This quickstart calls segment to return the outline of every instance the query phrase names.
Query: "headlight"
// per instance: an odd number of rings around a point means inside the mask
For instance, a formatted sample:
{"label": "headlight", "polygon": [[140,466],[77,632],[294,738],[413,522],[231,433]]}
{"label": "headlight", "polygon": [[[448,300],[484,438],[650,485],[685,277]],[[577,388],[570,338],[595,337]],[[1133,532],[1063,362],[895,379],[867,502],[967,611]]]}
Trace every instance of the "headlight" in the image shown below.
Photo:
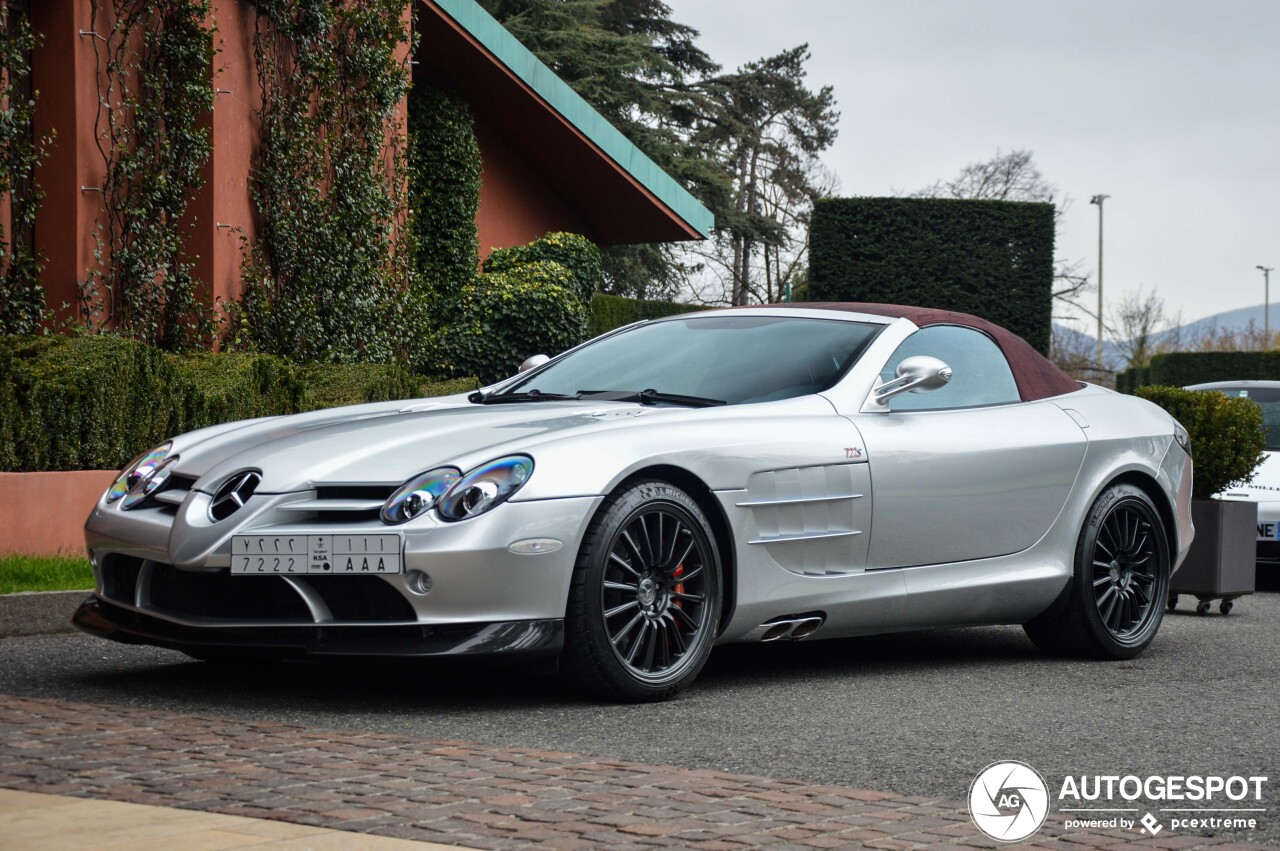
{"label": "headlight", "polygon": [[159,467],[154,469],[148,476],[139,480],[130,490],[125,497],[121,505],[122,509],[129,509],[141,503],[161,488],[167,480],[175,467],[180,456],[175,455],[167,458]]}
{"label": "headlight", "polygon": [[126,495],[140,482],[152,476],[163,463],[172,447],[171,442],[166,442],[133,459],[121,472],[107,492],[106,501],[112,504]]}
{"label": "headlight", "polygon": [[439,502],[437,509],[443,520],[454,521],[476,516],[495,507],[510,498],[529,478],[533,470],[533,460],[527,456],[517,455],[497,459],[471,471],[454,483]]}
{"label": "headlight", "polygon": [[461,476],[461,470],[451,467],[432,469],[412,479],[401,487],[387,500],[381,511],[381,519],[388,524],[402,524],[432,509],[438,501]]}

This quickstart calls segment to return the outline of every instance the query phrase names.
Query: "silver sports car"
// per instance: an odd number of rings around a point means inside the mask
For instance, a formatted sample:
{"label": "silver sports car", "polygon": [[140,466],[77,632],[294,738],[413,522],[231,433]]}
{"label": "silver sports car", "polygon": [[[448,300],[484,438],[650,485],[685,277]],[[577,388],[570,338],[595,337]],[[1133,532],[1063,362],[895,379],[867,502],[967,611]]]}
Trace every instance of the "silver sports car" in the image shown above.
{"label": "silver sports car", "polygon": [[707,311],[630,325],[553,358],[532,359],[518,376],[469,395],[376,404],[227,424],[176,437],[135,459],[101,498],[85,525],[98,588],[74,616],[80,629],[116,640],[174,648],[203,659],[364,656],[502,655],[556,660],[578,683],[598,694],[632,700],[664,699],[694,680],[715,644],[850,636],[945,626],[1018,623],[1046,651],[1102,658],[1132,658],[1151,642],[1161,622],[1170,579],[1191,544],[1191,464],[1185,432],[1167,413],[1145,401],[1074,381],[1010,332],[972,316],[927,309],[865,304],[806,304]]}

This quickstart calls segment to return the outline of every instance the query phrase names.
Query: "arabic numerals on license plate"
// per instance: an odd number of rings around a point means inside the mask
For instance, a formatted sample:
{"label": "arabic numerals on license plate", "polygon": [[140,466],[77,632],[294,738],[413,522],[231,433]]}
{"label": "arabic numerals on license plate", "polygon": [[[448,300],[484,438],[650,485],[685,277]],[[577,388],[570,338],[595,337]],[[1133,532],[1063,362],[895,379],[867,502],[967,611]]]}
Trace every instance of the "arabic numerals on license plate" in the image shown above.
{"label": "arabic numerals on license plate", "polygon": [[232,572],[243,574],[298,574],[307,572],[307,536],[237,536],[233,538]]}

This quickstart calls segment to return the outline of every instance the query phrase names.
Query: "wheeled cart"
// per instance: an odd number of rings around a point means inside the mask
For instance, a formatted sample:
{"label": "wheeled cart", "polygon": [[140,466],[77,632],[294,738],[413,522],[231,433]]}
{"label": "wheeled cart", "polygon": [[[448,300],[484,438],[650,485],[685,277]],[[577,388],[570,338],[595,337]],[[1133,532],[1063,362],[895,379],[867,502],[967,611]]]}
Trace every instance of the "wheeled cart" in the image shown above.
{"label": "wheeled cart", "polygon": [[1219,611],[1224,615],[1228,614],[1240,597],[1254,593],[1256,577],[1256,503],[1215,500],[1193,501],[1192,508],[1196,534],[1190,551],[1183,564],[1171,578],[1168,606],[1170,611],[1175,609],[1180,593],[1197,597],[1196,613],[1207,616],[1213,600],[1219,600]]}
{"label": "wheeled cart", "polygon": [[[1200,615],[1206,615],[1210,613],[1213,599],[1220,599],[1219,610],[1221,614],[1226,615],[1230,613],[1234,606],[1234,601],[1253,592],[1249,591],[1245,593],[1221,597],[1197,595],[1196,613]],[[1168,611],[1176,610],[1180,596],[1176,593],[1172,593],[1168,600]]]}

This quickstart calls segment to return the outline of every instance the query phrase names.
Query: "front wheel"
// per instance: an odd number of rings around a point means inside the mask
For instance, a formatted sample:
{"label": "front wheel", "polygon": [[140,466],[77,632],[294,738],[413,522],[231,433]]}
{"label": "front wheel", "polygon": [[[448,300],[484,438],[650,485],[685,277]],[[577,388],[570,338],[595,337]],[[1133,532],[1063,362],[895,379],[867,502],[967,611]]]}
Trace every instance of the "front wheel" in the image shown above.
{"label": "front wheel", "polygon": [[1037,646],[1049,653],[1107,659],[1126,659],[1138,655],[1151,643],[1161,623],[1166,605],[1170,605],[1169,583],[1171,560],[1166,529],[1154,504],[1145,492],[1130,484],[1114,484],[1098,497],[1086,518],[1075,552],[1075,569],[1065,606],[1040,616],[1024,625],[1025,632]]}
{"label": "front wheel", "polygon": [[666,481],[642,481],[626,487],[607,499],[588,530],[576,565],[566,612],[565,666],[575,681],[589,692],[613,699],[652,701],[668,699],[695,679],[710,654],[721,612],[721,566],[714,538],[704,513],[689,495]]}

